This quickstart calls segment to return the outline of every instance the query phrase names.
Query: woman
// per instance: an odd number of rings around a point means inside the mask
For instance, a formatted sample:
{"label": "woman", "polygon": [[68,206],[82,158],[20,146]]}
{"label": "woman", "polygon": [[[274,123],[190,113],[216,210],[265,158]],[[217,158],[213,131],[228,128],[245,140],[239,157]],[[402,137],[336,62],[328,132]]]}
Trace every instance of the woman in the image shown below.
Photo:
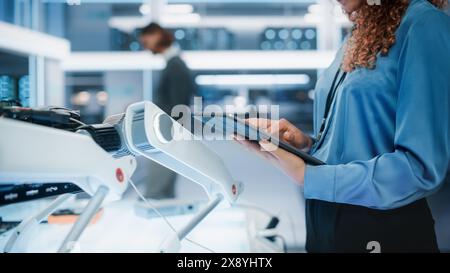
{"label": "woman", "polygon": [[352,32],[338,53],[334,61],[317,82],[315,93],[315,137],[311,138],[286,121],[249,120],[253,124],[266,129],[272,133],[279,133],[283,139],[326,162],[324,166],[308,166],[299,158],[266,142],[261,142],[262,153],[259,147],[248,145],[270,159],[303,187],[306,204],[307,236],[306,249],[310,252],[367,252],[371,250],[386,252],[438,252],[434,229],[434,222],[425,198],[438,189],[444,179],[450,160],[450,17],[441,11],[448,0],[382,0],[380,5],[371,5],[365,0],[338,0],[354,25]]}

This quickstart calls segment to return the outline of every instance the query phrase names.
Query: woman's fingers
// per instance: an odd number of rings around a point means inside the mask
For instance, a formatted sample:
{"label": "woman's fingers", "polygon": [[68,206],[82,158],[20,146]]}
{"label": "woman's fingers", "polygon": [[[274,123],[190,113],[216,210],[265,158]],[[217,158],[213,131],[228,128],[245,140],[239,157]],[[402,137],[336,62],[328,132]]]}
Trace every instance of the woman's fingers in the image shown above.
{"label": "woman's fingers", "polygon": [[244,139],[239,139],[238,137],[234,137],[234,140],[245,147],[247,149],[250,151],[254,152],[266,159],[270,160],[272,163],[276,163],[276,160],[273,155],[263,150],[262,149],[258,143],[249,141]]}
{"label": "woman's fingers", "polygon": [[301,185],[303,185],[304,177],[304,171],[305,165],[304,161],[300,158],[280,148],[276,145],[270,142],[265,140],[260,140],[259,144],[245,140],[236,140],[236,141],[269,161],[279,168],[296,181]]}
{"label": "woman's fingers", "polygon": [[285,119],[281,119],[279,123],[279,126],[280,138],[285,141],[296,147],[302,147],[303,145],[304,140],[304,136],[302,132],[297,128]]}
{"label": "woman's fingers", "polygon": [[277,158],[282,158],[284,154],[285,151],[281,149],[279,149],[279,147],[271,142],[270,142],[266,140],[261,140],[259,143],[260,147],[265,151],[268,152]]}
{"label": "woman's fingers", "polygon": [[293,135],[291,132],[287,131],[285,132],[284,132],[282,136],[283,140],[287,141],[288,142],[293,142],[295,139],[294,133]]}
{"label": "woman's fingers", "polygon": [[272,120],[268,119],[256,118],[251,118],[246,120],[247,123],[252,126],[263,130],[271,135],[275,136],[278,138],[282,137],[283,133],[287,131],[289,127],[289,122],[283,119],[279,121]]}
{"label": "woman's fingers", "polygon": [[252,126],[264,130],[271,135],[276,137],[276,138],[287,142],[296,147],[300,148],[304,148],[308,144],[304,134],[297,128],[285,119],[276,120],[262,119],[255,118],[251,118],[246,120],[247,123]]}
{"label": "woman's fingers", "polygon": [[287,142],[291,142],[295,141],[295,128],[291,123],[284,119],[282,119],[278,121],[272,121],[270,126],[269,131],[270,134],[275,136],[278,138]]}

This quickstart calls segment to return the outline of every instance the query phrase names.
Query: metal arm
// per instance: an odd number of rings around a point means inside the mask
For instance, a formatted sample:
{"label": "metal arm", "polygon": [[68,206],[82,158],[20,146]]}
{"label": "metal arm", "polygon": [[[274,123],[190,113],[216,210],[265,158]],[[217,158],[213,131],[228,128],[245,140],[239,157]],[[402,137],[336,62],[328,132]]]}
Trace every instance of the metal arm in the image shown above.
{"label": "metal arm", "polygon": [[168,253],[179,252],[181,246],[181,242],[194,228],[198,226],[202,220],[206,218],[212,210],[218,206],[223,199],[222,195],[218,194],[187,223],[183,228],[176,233],[169,235],[163,242],[160,247],[160,253]]}
{"label": "metal arm", "polygon": [[95,215],[97,213],[109,191],[108,187],[100,186],[94,195],[90,200],[88,204],[66,237],[58,251],[60,253],[68,253],[73,249],[75,242],[77,242],[82,233]]}
{"label": "metal arm", "polygon": [[49,205],[39,212],[28,219],[21,222],[16,228],[9,238],[4,248],[4,253],[12,252],[13,248],[15,244],[19,238],[21,236],[27,231],[45,219],[52,213],[62,204],[70,198],[73,194],[63,194],[57,198]]}

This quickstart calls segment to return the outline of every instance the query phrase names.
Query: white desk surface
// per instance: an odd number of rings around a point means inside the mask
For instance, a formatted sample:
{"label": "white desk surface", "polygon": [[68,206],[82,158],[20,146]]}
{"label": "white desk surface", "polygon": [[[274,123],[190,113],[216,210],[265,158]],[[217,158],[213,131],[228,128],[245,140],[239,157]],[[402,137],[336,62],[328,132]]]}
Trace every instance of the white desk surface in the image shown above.
{"label": "white desk surface", "polygon": [[[88,226],[80,238],[79,243],[75,248],[75,252],[158,252],[160,243],[170,231],[164,220],[157,218],[145,218],[138,216],[135,212],[135,201],[124,200],[112,203],[104,207],[104,212],[100,220],[95,224]],[[203,222],[187,237],[217,252],[250,252],[250,246],[246,224],[246,215],[244,211],[236,208],[218,208],[205,218]],[[24,235],[25,240],[18,245],[20,252],[56,252],[62,242],[65,235],[69,232],[71,225],[61,224],[41,224]],[[183,239],[181,252],[208,252],[208,251]],[[187,222],[192,215],[167,217],[177,230]],[[2,249],[11,231],[0,235],[0,249]]]}

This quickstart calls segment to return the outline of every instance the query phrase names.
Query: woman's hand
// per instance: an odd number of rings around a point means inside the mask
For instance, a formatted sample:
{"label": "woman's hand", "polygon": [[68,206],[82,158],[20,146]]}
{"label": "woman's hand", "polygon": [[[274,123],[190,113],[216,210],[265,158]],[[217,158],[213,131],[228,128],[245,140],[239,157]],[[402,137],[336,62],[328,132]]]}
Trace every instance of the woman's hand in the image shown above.
{"label": "woman's hand", "polygon": [[308,150],[312,147],[313,143],[312,139],[307,135],[288,121],[284,119],[277,120],[273,120],[252,118],[245,120],[254,127],[264,130],[270,134],[275,136],[281,140],[287,142],[297,148],[304,150]]}
{"label": "woman's hand", "polygon": [[[238,136],[235,136],[235,140],[249,148],[270,161],[284,172],[300,185],[303,186],[305,169],[306,166],[303,160],[297,156],[282,149],[270,142],[265,140],[260,141],[259,144],[245,140]],[[312,145],[312,140],[293,125],[285,120],[276,121],[263,119],[250,119],[246,121],[251,125],[263,129],[272,134],[279,134],[281,139],[288,142],[294,146],[300,149],[310,148]]]}

